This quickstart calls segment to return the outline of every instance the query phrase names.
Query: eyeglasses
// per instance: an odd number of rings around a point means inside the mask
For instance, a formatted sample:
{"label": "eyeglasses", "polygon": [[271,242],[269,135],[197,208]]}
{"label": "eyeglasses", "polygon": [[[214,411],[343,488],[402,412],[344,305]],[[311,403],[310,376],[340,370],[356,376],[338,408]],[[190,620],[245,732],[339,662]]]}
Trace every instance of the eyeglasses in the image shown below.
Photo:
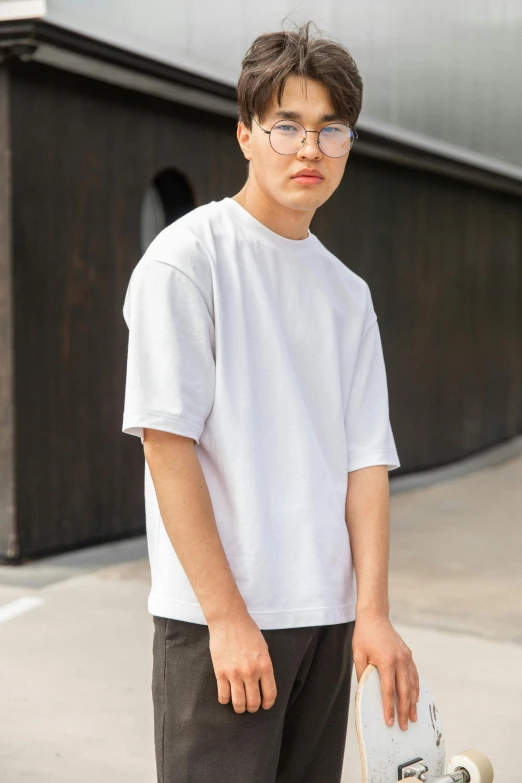
{"label": "eyeglasses", "polygon": [[358,136],[356,131],[343,123],[330,123],[324,126],[320,131],[306,130],[302,124],[296,121],[284,119],[276,122],[269,131],[264,129],[252,114],[251,116],[264,133],[268,134],[271,147],[279,154],[290,155],[299,152],[306,142],[308,132],[318,133],[318,145],[321,151],[329,157],[341,157],[347,154],[353,145],[354,141]]}

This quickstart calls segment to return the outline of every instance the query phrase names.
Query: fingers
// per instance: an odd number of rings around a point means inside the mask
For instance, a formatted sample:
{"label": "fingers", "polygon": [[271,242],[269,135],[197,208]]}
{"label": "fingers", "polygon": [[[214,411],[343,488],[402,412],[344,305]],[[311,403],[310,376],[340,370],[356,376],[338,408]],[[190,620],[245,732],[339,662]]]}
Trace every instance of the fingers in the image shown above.
{"label": "fingers", "polygon": [[415,721],[417,717],[416,705],[419,697],[419,685],[417,669],[412,660],[408,661],[408,657],[404,655],[393,661],[381,666],[380,670],[384,716],[386,722],[390,727],[394,722],[396,700],[397,702],[397,710],[398,722],[401,729],[406,731],[408,727],[408,719]]}
{"label": "fingers", "polygon": [[216,678],[218,690],[218,701],[223,704],[227,704],[230,700],[231,692],[230,684],[227,678],[223,676],[217,676]]}
{"label": "fingers", "polygon": [[[218,689],[218,701],[222,704],[228,704],[232,698],[232,704],[235,711],[239,713],[245,712],[247,703],[247,699],[243,680],[236,676],[230,676],[230,680],[225,676],[221,675],[216,678]],[[250,698],[255,703],[255,695],[250,687]]]}
{"label": "fingers", "polygon": [[232,679],[230,682],[233,706],[236,713],[243,713],[246,709],[246,702],[245,687],[243,681],[239,679]]}
{"label": "fingers", "polygon": [[259,684],[259,678],[252,676],[244,680],[244,688],[246,695],[246,708],[248,712],[257,712],[261,704],[261,694]]}
{"label": "fingers", "polygon": [[398,717],[399,725],[402,730],[406,731],[408,727],[408,719],[410,711],[411,692],[410,689],[410,679],[408,666],[405,660],[401,659],[397,664],[395,675],[398,698]]}
{"label": "fingers", "polygon": [[277,694],[277,690],[272,666],[271,666],[261,673],[260,684],[262,695],[262,705],[263,709],[268,709],[273,706]]}
{"label": "fingers", "polygon": [[407,730],[408,726],[408,720],[417,721],[417,705],[420,695],[420,689],[419,678],[417,668],[412,658],[410,649],[407,646],[404,652],[396,658],[395,671],[396,688],[398,696],[398,703],[397,707],[399,724],[402,730]]}
{"label": "fingers", "polygon": [[265,710],[273,706],[277,695],[277,689],[271,665],[263,671],[260,678],[254,674],[242,677],[236,676],[228,680],[223,677],[217,678],[218,692],[218,701],[223,704],[227,704],[232,699],[233,707],[236,713],[257,712],[261,705]]}
{"label": "fingers", "polygon": [[381,684],[384,715],[387,725],[392,726],[394,722],[396,689],[395,684],[395,670],[393,664],[387,664],[389,665],[382,666],[380,671],[381,679]]}
{"label": "fingers", "polygon": [[411,690],[410,705],[410,711],[409,715],[411,721],[417,721],[417,703],[420,697],[420,689],[418,673],[415,663],[411,660],[409,668],[410,692]]}
{"label": "fingers", "polygon": [[380,672],[384,718],[387,725],[392,726],[395,720],[395,710],[397,707],[398,724],[403,731],[408,730],[408,720],[417,721],[417,704],[420,694],[420,690],[418,672],[413,660],[411,651],[394,629],[388,619],[364,613],[356,624],[352,645],[354,665],[359,683],[368,662],[376,666]]}
{"label": "fingers", "polygon": [[209,650],[218,687],[218,701],[223,704],[231,702],[236,713],[257,712],[262,704],[265,710],[272,706],[277,695],[273,668],[267,643],[262,632],[250,616],[247,614],[232,621],[228,618],[215,620],[209,627]]}

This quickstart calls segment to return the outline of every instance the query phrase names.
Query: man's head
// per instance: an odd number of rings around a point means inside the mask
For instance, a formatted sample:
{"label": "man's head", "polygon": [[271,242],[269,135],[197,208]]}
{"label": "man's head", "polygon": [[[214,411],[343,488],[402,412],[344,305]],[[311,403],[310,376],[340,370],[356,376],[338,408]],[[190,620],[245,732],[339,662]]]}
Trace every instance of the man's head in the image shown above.
{"label": "man's head", "polygon": [[[321,149],[318,132],[331,122],[322,136],[348,138],[353,132],[362,106],[362,80],[350,53],[339,43],[322,36],[310,37],[309,22],[297,30],[262,34],[253,41],[242,62],[242,69],[237,86],[239,115],[238,140],[244,155],[249,161],[249,178],[262,195],[286,208],[314,210],[328,199],[342,179],[348,156],[331,157],[323,151],[333,152],[325,143]],[[273,149],[286,150],[284,135],[295,135],[296,125],[281,128],[275,145],[275,130],[270,137],[266,132],[283,119],[297,120],[307,130],[306,143],[295,153],[281,154]],[[297,180],[294,175],[302,169],[315,169],[323,176],[318,182]]]}

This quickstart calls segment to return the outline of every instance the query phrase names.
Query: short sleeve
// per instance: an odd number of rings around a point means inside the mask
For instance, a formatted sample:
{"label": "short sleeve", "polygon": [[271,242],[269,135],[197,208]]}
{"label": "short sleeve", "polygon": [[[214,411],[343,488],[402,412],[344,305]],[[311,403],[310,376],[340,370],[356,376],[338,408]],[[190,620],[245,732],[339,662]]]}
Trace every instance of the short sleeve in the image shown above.
{"label": "short sleeve", "polygon": [[215,373],[214,325],[204,296],[197,284],[186,274],[171,264],[156,259],[138,263],[133,271],[126,294],[123,310],[129,333],[122,432],[140,437],[143,444],[143,428],[150,428],[190,437],[198,443],[214,401]]}
{"label": "short sleeve", "polygon": [[348,460],[348,472],[375,465],[386,464],[389,471],[400,467],[399,460],[389,418],[389,408],[386,372],[378,323],[375,319],[372,324],[365,329],[361,337],[345,417],[345,426]]}

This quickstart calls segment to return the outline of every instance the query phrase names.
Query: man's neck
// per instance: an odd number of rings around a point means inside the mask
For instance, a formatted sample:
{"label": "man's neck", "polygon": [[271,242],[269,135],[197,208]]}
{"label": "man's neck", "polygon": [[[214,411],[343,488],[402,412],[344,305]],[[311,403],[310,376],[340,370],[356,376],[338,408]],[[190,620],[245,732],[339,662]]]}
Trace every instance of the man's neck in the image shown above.
{"label": "man's neck", "polygon": [[256,219],[271,230],[289,239],[299,240],[307,238],[309,226],[315,210],[302,210],[287,208],[270,199],[257,188],[250,187],[248,181],[243,188],[232,198],[238,203]]}

